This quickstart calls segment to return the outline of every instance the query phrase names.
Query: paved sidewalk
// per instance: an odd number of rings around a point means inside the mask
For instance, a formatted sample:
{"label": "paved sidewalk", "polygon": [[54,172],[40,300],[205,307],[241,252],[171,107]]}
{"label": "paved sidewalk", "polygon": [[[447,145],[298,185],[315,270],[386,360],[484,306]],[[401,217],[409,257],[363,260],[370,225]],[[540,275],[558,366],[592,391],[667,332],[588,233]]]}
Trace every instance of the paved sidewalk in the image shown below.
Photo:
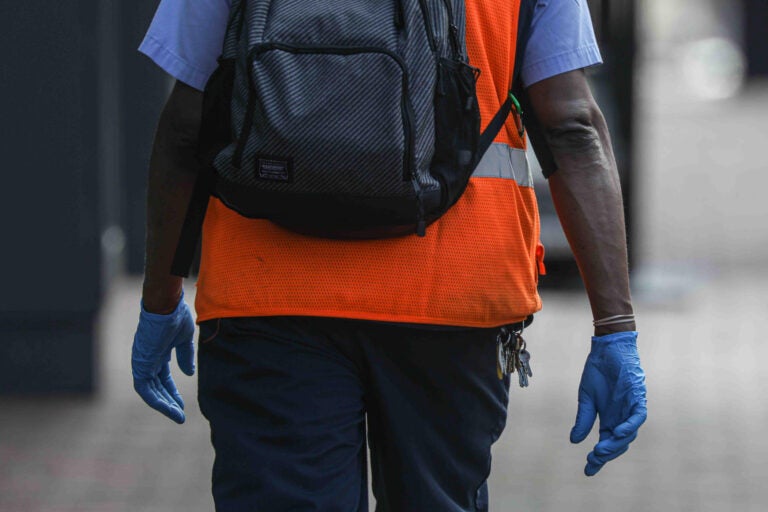
{"label": "paved sidewalk", "polygon": [[[755,321],[768,312],[768,279],[736,274],[713,279],[670,303],[638,305],[642,331],[641,354],[648,375],[650,419],[630,451],[592,480],[580,475],[589,444],[574,447],[567,441],[576,406],[576,391],[583,361],[588,349],[589,309],[581,294],[546,293],[544,310],[528,333],[534,376],[530,389],[512,388],[508,427],[495,449],[491,491],[492,511],[697,511],[763,511],[768,503],[768,490],[763,483],[768,477],[768,442],[763,433],[768,411],[761,365],[768,357],[768,348]],[[144,406],[132,389],[129,367],[130,348],[140,290],[138,280],[117,282],[106,305],[103,318],[102,391],[94,400],[0,400],[0,512],[204,512],[213,510],[208,487],[213,454],[208,441],[208,430],[195,401],[195,381],[175,372],[187,405],[188,423],[179,427]]]}
{"label": "paved sidewalk", "polygon": [[188,421],[180,427],[144,406],[133,390],[130,369],[130,350],[138,312],[140,285],[138,280],[116,282],[102,312],[100,356],[100,393],[91,400],[78,398],[41,400],[17,399],[0,401],[0,512],[72,512],[211,511],[213,503],[208,494],[210,468],[213,452],[209,447],[207,425],[195,402],[195,381],[175,370],[176,380],[187,403]]}

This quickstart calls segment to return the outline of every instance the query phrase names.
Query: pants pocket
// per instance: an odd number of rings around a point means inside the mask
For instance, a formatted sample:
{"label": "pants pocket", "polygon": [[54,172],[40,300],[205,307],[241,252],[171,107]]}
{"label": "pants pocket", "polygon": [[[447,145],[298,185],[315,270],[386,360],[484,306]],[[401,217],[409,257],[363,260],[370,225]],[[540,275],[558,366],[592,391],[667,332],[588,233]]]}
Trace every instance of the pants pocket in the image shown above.
{"label": "pants pocket", "polygon": [[219,335],[221,328],[221,319],[212,319],[200,323],[199,328],[199,345],[202,346],[210,343]]}

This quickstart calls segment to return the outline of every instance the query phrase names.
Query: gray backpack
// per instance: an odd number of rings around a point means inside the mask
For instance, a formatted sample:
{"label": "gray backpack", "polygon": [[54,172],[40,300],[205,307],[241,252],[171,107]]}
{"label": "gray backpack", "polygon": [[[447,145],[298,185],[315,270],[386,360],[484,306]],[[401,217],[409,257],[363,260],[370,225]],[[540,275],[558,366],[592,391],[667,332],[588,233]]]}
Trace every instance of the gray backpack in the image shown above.
{"label": "gray backpack", "polygon": [[[234,0],[219,66],[205,87],[199,158],[207,165],[197,184],[201,203],[212,193],[230,208],[249,218],[265,218],[298,232],[316,236],[340,238],[381,238],[416,233],[423,236],[428,225],[446,212],[462,196],[472,172],[513,108],[509,99],[482,135],[475,85],[479,70],[469,65],[465,42],[465,9],[463,0]],[[184,232],[198,232],[205,210],[198,205],[196,213],[191,205]],[[178,259],[179,252],[192,253],[197,237],[182,236],[175,269],[189,264]]]}

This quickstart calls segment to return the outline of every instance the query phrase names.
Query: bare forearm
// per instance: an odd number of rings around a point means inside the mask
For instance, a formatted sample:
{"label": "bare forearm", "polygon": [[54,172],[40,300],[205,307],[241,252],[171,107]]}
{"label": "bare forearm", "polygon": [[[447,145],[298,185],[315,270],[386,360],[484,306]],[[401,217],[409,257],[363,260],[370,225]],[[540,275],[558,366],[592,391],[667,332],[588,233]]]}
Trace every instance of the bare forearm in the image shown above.
{"label": "bare forearm", "polygon": [[[630,295],[624,213],[619,179],[606,123],[590,92],[583,72],[572,72],[531,87],[531,99],[537,113],[544,121],[545,136],[558,170],[548,180],[556,210],[577,262],[588,294],[594,319],[633,313]],[[634,321],[595,329],[598,335],[635,328]]]}
{"label": "bare forearm", "polygon": [[[621,189],[604,120],[600,115],[595,121],[594,126],[578,128],[582,133],[576,136],[577,148],[558,147],[556,142],[551,145],[559,169],[549,180],[553,201],[579,267],[589,298],[594,319],[599,319],[616,315],[633,313],[629,287],[626,238]],[[635,329],[633,322],[599,329],[598,334],[619,330]]]}
{"label": "bare forearm", "polygon": [[171,265],[196,178],[198,167],[196,155],[197,135],[195,123],[200,114],[200,93],[182,84],[177,84],[160,118],[150,161],[147,202],[147,226],[145,272],[143,295],[145,309],[157,313],[167,313],[173,310],[181,294],[182,278],[171,275]]}

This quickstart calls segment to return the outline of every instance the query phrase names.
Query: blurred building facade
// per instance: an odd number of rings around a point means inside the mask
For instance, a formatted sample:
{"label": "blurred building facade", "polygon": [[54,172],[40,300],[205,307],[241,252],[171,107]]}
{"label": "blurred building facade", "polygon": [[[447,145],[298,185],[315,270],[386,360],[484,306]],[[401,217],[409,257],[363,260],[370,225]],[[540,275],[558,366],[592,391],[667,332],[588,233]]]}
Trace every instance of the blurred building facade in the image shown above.
{"label": "blurred building facade", "polygon": [[143,205],[150,144],[157,117],[168,88],[167,78],[135,51],[157,5],[155,1],[82,0],[59,3],[42,0],[30,0],[22,4],[0,3],[0,44],[8,49],[0,76],[0,90],[3,94],[2,147],[7,183],[1,210],[4,242],[0,262],[6,273],[0,296],[0,393],[89,393],[97,386],[95,364],[98,346],[95,329],[102,297],[110,278],[126,267],[140,271],[144,233]]}

